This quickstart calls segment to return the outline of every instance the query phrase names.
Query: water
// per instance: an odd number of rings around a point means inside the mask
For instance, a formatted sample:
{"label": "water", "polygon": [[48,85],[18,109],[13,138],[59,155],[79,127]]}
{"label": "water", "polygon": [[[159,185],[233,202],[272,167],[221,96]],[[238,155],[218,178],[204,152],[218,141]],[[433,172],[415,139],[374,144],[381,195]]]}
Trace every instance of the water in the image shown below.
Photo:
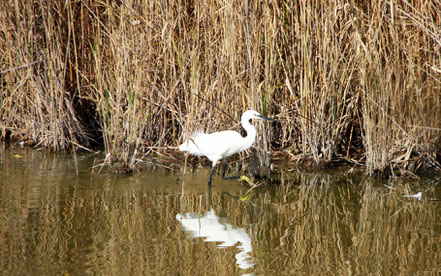
{"label": "water", "polygon": [[[209,167],[183,176],[180,171],[167,172],[161,169],[151,169],[129,176],[119,176],[103,171],[91,174],[95,156],[88,154],[79,155],[76,163],[71,155],[50,153],[2,145],[0,162],[0,275],[140,275],[151,274],[174,275],[203,275],[330,274],[351,275],[382,274],[391,275],[441,271],[441,228],[440,181],[435,178],[420,181],[372,182],[360,176],[341,173],[281,173],[281,185],[249,191],[234,181],[225,181],[216,176],[211,191],[206,186]],[[422,192],[421,200],[402,196]]]}

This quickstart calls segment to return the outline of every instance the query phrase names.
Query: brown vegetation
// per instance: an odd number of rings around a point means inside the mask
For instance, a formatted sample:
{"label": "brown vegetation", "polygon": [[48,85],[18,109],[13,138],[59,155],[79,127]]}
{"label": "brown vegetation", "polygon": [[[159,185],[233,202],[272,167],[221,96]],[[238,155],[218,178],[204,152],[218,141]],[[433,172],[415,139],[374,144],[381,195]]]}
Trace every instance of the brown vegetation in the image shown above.
{"label": "brown vegetation", "polygon": [[229,127],[249,108],[277,117],[281,123],[272,130],[264,129],[256,147],[266,149],[271,138],[273,150],[283,151],[295,156],[310,157],[318,164],[323,161],[341,160],[366,165],[367,174],[387,174],[397,167],[411,171],[428,167],[439,168],[441,116],[441,14],[438,1],[352,1],[343,4],[339,1],[167,1],[67,1],[57,2],[8,0],[0,2],[0,137],[14,139],[56,150],[104,146],[108,162],[119,170],[130,170],[153,149],[159,150],[178,145],[187,133],[196,129],[215,131]]}

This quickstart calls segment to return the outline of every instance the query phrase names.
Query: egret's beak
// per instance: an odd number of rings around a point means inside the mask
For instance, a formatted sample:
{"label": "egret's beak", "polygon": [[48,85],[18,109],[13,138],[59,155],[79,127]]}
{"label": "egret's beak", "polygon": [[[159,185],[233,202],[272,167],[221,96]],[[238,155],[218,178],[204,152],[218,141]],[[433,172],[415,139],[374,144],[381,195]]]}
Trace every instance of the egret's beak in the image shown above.
{"label": "egret's beak", "polygon": [[260,115],[257,115],[259,118],[271,121],[276,121],[276,120],[265,116],[258,114]]}

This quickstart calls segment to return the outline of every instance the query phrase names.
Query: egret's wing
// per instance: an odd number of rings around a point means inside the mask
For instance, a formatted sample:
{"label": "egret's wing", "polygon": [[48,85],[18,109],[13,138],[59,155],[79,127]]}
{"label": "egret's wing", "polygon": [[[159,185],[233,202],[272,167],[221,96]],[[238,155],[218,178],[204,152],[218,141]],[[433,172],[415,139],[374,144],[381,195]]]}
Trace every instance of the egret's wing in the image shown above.
{"label": "egret's wing", "polygon": [[209,134],[198,136],[195,141],[197,145],[202,149],[206,156],[211,155],[219,156],[223,157],[228,156],[235,153],[240,146],[241,142],[243,139],[240,134],[234,131],[224,131],[220,132],[217,132]]}
{"label": "egret's wing", "polygon": [[180,151],[187,151],[191,154],[196,155],[204,155],[203,151],[202,150],[199,145],[200,144],[204,144],[205,139],[207,138],[203,138],[209,134],[207,134],[201,131],[194,131],[190,136],[190,138],[180,145],[179,148]]}
{"label": "egret's wing", "polygon": [[191,138],[187,141],[180,145],[179,150],[184,151],[188,151],[189,153],[194,155],[205,156],[211,161],[215,164],[220,159],[241,151],[243,139],[240,134],[234,131],[223,131],[209,134],[203,133],[193,133]]}

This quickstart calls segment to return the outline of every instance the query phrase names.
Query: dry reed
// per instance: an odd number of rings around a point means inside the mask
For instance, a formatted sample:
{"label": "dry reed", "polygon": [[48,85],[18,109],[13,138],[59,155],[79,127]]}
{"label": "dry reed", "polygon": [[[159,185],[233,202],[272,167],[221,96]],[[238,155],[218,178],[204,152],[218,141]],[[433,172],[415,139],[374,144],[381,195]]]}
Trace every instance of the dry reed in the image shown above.
{"label": "dry reed", "polygon": [[434,167],[439,169],[441,116],[441,65],[440,18],[439,3],[434,0],[416,2],[400,1],[349,2],[331,1],[274,1],[266,2],[242,1],[170,1],[166,3],[157,1],[140,2],[134,1],[66,1],[62,4],[37,1],[11,1],[0,3],[0,68],[1,94],[0,135],[55,150],[86,148],[94,141],[104,146],[108,163],[120,171],[132,170],[149,153],[176,146],[193,130],[200,129],[210,132],[234,126],[243,111],[253,109],[277,117],[281,123],[275,129],[259,126],[258,153],[263,163],[269,164],[269,147],[305,158],[311,158],[318,164],[336,160],[365,165],[367,174],[395,175],[397,169],[415,171],[421,168]]}

